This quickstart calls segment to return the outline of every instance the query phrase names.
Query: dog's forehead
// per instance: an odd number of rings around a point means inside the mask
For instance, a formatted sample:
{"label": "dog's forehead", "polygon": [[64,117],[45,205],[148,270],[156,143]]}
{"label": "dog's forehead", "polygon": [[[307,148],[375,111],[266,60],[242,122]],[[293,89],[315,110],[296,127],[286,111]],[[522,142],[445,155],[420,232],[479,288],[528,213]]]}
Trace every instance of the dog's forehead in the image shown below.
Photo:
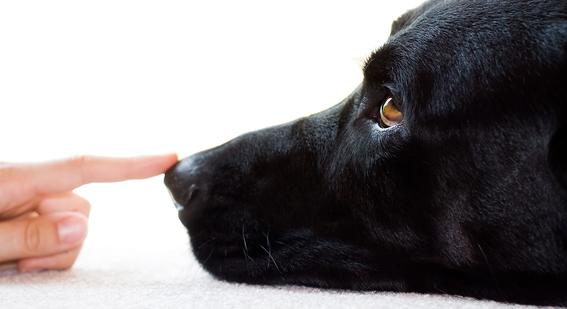
{"label": "dog's forehead", "polygon": [[431,0],[424,3],[420,6],[408,11],[396,19],[392,24],[391,29],[390,36],[394,35],[412,23],[417,18],[423,14],[435,5],[439,4],[440,0]]}
{"label": "dog's forehead", "polygon": [[[458,29],[458,25],[463,22],[462,16],[453,16],[455,14],[447,14],[460,5],[458,1],[431,0],[414,9],[409,11],[402,15],[392,23],[390,36],[387,42],[377,50],[373,52],[367,60],[364,66],[364,77],[369,81],[381,82],[394,79],[394,76],[388,76],[395,71],[393,68],[400,68],[415,67],[408,62],[413,62],[419,57],[421,64],[425,64],[427,59],[421,55],[430,53],[427,50],[431,48],[432,42],[436,42],[437,46],[444,45],[444,48],[449,48],[450,42],[444,38],[439,36],[453,28]],[[439,27],[443,23],[450,23],[455,27]],[[456,50],[452,46],[451,50]]]}
{"label": "dog's forehead", "polygon": [[[480,52],[484,49],[493,51],[504,50],[509,50],[514,47],[530,47],[530,43],[542,38],[537,35],[538,30],[548,27],[558,22],[565,26],[565,17],[567,13],[567,1],[559,0],[546,1],[542,0],[526,1],[511,0],[491,1],[447,0],[431,0],[414,9],[407,12],[393,22],[390,36],[386,44],[370,56],[367,63],[378,62],[381,55],[392,51],[435,52],[435,56],[454,56],[458,53],[462,54],[466,51],[475,52]],[[509,46],[505,44],[514,42],[515,46]],[[521,50],[513,51],[518,54]]]}
{"label": "dog's forehead", "polygon": [[446,114],[466,106],[479,106],[479,102],[488,102],[487,97],[492,98],[513,92],[521,99],[531,87],[541,87],[541,76],[557,75],[557,62],[565,57],[562,47],[567,38],[567,31],[565,22],[566,2],[562,0],[545,1],[541,0],[527,1],[507,0],[495,1],[433,0],[405,14],[394,22],[391,35],[387,43],[371,55],[364,68],[365,84],[391,83],[404,90],[407,104],[445,101],[451,97],[453,102],[446,102],[442,111],[434,111],[436,104],[431,105],[429,111],[433,114]]}

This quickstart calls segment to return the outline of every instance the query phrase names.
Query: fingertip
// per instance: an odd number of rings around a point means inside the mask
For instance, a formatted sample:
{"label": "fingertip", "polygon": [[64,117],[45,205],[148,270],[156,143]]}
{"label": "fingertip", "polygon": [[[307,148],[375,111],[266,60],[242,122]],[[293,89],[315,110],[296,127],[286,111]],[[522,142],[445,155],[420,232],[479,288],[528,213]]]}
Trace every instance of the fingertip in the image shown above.
{"label": "fingertip", "polygon": [[164,155],[164,158],[166,158],[166,162],[168,162],[169,166],[173,165],[175,163],[179,160],[178,158],[178,154],[176,153],[169,153]]}
{"label": "fingertip", "polygon": [[50,256],[30,258],[24,259],[17,262],[17,268],[19,272],[24,273],[30,273],[43,271],[50,270],[64,270],[69,269],[73,266],[76,261],[77,257],[79,253],[80,247]]}
{"label": "fingertip", "polygon": [[154,158],[159,161],[160,172],[164,172],[176,163],[178,162],[178,154],[176,153],[168,153],[154,157]]}

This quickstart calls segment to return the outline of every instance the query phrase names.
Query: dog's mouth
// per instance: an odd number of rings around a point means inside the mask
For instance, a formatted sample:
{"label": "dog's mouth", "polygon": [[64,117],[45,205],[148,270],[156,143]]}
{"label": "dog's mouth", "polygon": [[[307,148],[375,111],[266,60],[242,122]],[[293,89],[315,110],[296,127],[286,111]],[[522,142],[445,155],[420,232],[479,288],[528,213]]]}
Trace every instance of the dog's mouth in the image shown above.
{"label": "dog's mouth", "polygon": [[169,194],[172,201],[172,203],[176,210],[179,212],[183,211],[183,209],[187,206],[180,203],[176,200],[174,195],[170,189],[167,190]]}
{"label": "dog's mouth", "polygon": [[176,202],[174,202],[174,206],[178,212],[182,211],[184,208],[185,207]]}

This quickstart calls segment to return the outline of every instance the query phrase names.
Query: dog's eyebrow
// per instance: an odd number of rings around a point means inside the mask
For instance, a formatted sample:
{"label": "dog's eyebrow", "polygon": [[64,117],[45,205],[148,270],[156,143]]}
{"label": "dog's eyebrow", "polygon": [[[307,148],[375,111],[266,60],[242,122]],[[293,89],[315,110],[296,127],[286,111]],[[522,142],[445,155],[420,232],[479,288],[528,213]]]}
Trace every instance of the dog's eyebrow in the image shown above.
{"label": "dog's eyebrow", "polygon": [[365,62],[363,66],[363,74],[365,82],[372,84],[379,83],[383,83],[387,82],[391,80],[391,76],[390,71],[394,64],[395,57],[393,55],[393,50],[388,46],[390,45],[386,45],[373,52],[372,52]]}

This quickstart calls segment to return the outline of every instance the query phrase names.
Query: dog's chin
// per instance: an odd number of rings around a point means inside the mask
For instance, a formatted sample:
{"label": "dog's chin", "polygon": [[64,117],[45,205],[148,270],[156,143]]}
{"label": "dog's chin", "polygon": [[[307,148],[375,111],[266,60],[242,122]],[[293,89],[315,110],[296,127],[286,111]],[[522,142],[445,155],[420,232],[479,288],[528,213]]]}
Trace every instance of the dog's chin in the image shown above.
{"label": "dog's chin", "polygon": [[188,228],[188,221],[186,217],[187,216],[184,206],[174,203],[175,208],[176,207],[178,214],[178,216],[179,220],[186,229]]}
{"label": "dog's chin", "polygon": [[251,239],[246,240],[252,243],[247,248],[242,246],[242,239],[225,239],[213,238],[205,239],[192,236],[191,241],[194,255],[203,268],[218,279],[232,282],[251,283],[265,283],[266,271],[275,266],[260,258],[261,253],[253,243]]}
{"label": "dog's chin", "polygon": [[269,283],[266,279],[275,263],[265,258],[267,254],[276,254],[276,245],[272,245],[269,240],[270,236],[265,229],[258,229],[258,225],[255,220],[247,220],[247,216],[241,212],[224,215],[227,209],[239,209],[235,206],[204,204],[197,204],[184,207],[178,211],[179,220],[187,230],[192,250],[196,259],[206,271],[218,279],[232,282],[251,283],[255,284],[262,283]]}

